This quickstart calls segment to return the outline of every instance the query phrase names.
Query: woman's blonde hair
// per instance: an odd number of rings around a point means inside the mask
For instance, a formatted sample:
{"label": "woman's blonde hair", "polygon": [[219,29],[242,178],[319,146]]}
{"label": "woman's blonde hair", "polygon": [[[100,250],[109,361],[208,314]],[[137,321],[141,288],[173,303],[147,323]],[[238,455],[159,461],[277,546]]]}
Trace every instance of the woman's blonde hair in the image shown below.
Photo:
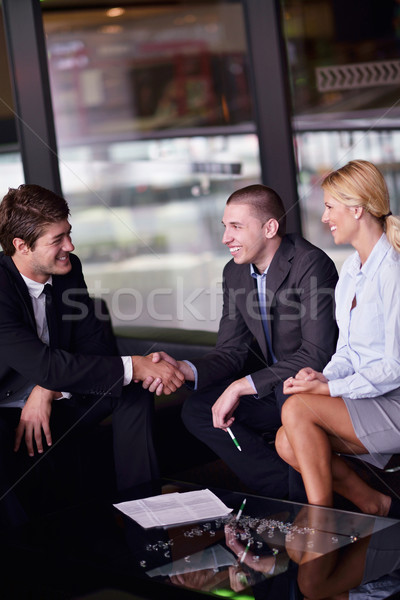
{"label": "woman's blonde hair", "polygon": [[382,174],[376,166],[366,160],[353,160],[341,168],[328,174],[322,182],[322,188],[331,196],[347,206],[360,206],[374,217],[381,222],[382,228],[385,232],[390,243],[396,251],[400,252],[400,218],[392,215],[390,209],[389,195],[386,183]]}

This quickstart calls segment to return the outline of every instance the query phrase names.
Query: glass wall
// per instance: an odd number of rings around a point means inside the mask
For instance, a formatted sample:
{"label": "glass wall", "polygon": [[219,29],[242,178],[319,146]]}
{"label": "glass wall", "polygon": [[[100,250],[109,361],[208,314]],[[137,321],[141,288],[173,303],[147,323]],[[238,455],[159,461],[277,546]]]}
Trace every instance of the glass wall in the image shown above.
{"label": "glass wall", "polygon": [[245,33],[241,2],[214,2],[159,6],[107,8],[51,10],[51,2],[42,5],[63,192],[72,209],[73,240],[83,263],[90,291],[107,299],[115,325],[144,325],[217,330],[221,308],[221,272],[230,256],[221,243],[222,231],[221,219],[226,198],[236,189],[260,180],[259,152],[249,88]]}
{"label": "glass wall", "polygon": [[298,172],[298,184],[301,201],[303,230],[306,237],[328,250],[340,266],[348,250],[334,248],[330,232],[319,223],[322,207],[322,194],[319,184],[323,175],[355,158],[369,160],[376,163],[384,173],[389,184],[394,211],[398,212],[400,197],[400,62],[400,3],[396,0],[354,0],[350,2],[343,0],[282,0],[283,22],[289,66]]}
{"label": "glass wall", "polygon": [[1,75],[0,80],[0,200],[7,192],[9,187],[17,187],[24,182],[24,178],[22,165],[17,138],[14,107],[7,56],[2,8],[0,0],[0,71]]}

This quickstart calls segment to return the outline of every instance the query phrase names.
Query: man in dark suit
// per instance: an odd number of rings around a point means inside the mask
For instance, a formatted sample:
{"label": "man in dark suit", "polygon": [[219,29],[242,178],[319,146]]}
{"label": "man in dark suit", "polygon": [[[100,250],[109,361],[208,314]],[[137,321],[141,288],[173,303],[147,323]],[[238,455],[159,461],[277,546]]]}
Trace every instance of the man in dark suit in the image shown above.
{"label": "man in dark suit", "polygon": [[[141,381],[150,375],[162,377],[168,395],[182,384],[183,376],[176,368],[165,362],[155,365],[148,356],[119,357],[112,335],[107,337],[104,325],[95,315],[93,303],[88,294],[79,259],[72,253],[74,247],[71,241],[68,206],[65,200],[52,192],[36,185],[23,185],[16,189],[10,189],[0,205],[0,242],[4,251],[0,254],[0,502],[11,503],[13,482],[17,475],[15,461],[19,455],[28,453],[32,460],[63,435],[65,444],[77,428],[87,427],[112,413],[114,457],[118,490],[123,490],[156,477],[158,472],[151,431],[153,404],[153,395],[131,381]],[[160,372],[153,370],[160,365]]]}
{"label": "man in dark suit", "polygon": [[[285,235],[285,212],[281,199],[272,189],[262,185],[252,185],[236,191],[228,199],[222,221],[225,229],[222,241],[230,250],[233,259],[225,266],[223,277],[224,301],[216,348],[200,359],[177,363],[188,381],[194,381],[196,391],[185,403],[182,415],[187,428],[216,452],[251,489],[269,496],[282,498],[288,495],[288,469],[265,438],[265,432],[274,432],[280,426],[280,409],[284,399],[281,383],[309,363],[320,371],[335,351],[337,332],[334,316],[334,290],[338,276],[334,264],[324,252],[297,235]],[[227,432],[230,426],[241,448],[237,449]],[[144,385],[156,390],[158,381],[147,380]],[[169,358],[164,352],[157,357]]]}

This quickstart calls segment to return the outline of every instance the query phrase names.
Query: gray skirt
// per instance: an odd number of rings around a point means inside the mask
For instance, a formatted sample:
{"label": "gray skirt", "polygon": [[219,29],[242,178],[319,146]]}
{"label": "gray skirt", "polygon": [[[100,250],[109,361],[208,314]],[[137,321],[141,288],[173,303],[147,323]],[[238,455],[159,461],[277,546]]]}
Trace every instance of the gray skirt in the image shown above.
{"label": "gray skirt", "polygon": [[343,398],[350,416],[356,436],[367,449],[369,454],[358,455],[357,458],[383,469],[393,454],[400,453],[400,387],[384,395],[372,398],[357,399]]}

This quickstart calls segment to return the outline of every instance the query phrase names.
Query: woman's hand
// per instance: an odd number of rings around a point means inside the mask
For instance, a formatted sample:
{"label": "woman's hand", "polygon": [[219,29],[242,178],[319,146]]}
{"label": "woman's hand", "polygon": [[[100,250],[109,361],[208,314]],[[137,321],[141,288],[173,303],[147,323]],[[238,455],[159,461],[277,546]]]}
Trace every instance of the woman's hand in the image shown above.
{"label": "woman's hand", "polygon": [[323,395],[330,395],[328,383],[325,383],[318,379],[314,379],[310,381],[303,379],[298,379],[291,377],[284,382],[283,386],[283,390],[284,394],[290,395],[294,394],[303,393],[307,393]]}
{"label": "woman's hand", "polygon": [[326,378],[321,372],[316,371],[310,367],[305,367],[298,372],[295,377],[296,380],[300,380],[309,381],[318,380],[326,384],[328,380]]}

